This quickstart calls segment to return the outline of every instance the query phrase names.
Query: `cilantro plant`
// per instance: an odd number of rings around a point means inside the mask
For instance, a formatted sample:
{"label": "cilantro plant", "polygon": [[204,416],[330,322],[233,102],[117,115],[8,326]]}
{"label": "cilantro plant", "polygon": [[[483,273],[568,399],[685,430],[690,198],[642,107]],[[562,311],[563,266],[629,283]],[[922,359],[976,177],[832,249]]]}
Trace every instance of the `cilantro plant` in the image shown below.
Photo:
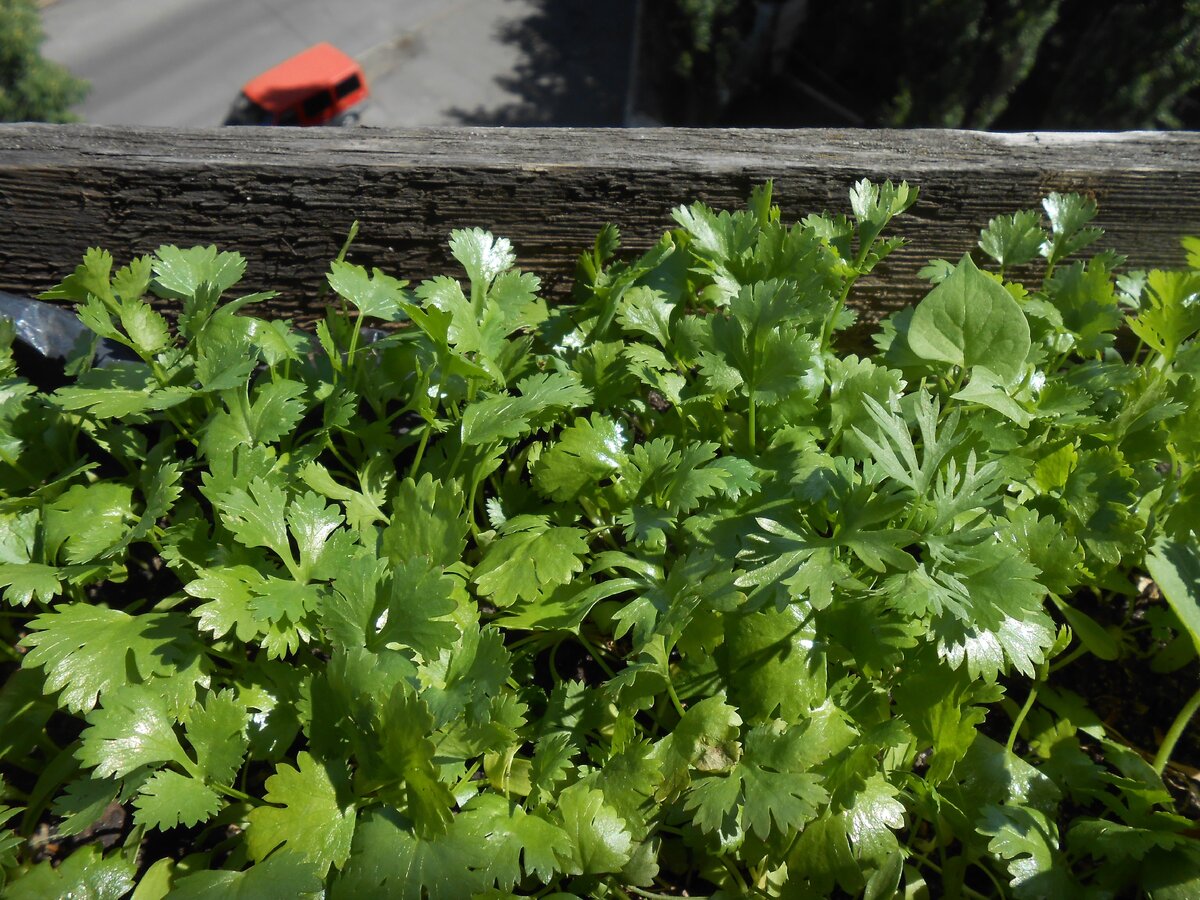
{"label": "cilantro plant", "polygon": [[[639,259],[622,259],[613,226],[581,257],[571,302],[548,305],[507,241],[477,229],[453,233],[449,246],[462,271],[413,286],[339,256],[327,276],[333,304],[312,334],[248,314],[269,293],[234,297],[245,263],[236,253],[168,247],[116,269],[98,249],[45,298],[72,302],[94,339],[70,360],[67,385],[43,392],[12,362],[12,329],[0,332],[0,648],[0,857],[6,897],[473,897],[1192,897],[1200,895],[1195,787],[1200,575],[1200,240],[1186,239],[1186,269],[1134,272],[1114,252],[1085,253],[1099,236],[1092,200],[1064,194],[987,224],[974,256],[930,263],[928,296],[879,325],[870,351],[852,344],[852,289],[899,245],[887,225],[917,200],[914,188],[862,181],[850,193],[851,216],[817,215],[786,225],[765,186],[737,213],[680,207],[673,230]],[[1140,714],[1122,717],[1103,705],[1131,676]],[[92,367],[98,339],[127,348],[129,359]],[[148,293],[172,301],[173,324],[146,302]]]}

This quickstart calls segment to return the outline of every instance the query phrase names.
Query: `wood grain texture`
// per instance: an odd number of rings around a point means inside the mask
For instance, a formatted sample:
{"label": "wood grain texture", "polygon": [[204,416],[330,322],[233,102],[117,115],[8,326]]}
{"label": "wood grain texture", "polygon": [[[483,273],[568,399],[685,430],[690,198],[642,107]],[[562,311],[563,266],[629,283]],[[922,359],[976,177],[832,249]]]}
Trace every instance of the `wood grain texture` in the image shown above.
{"label": "wood grain texture", "polygon": [[21,293],[45,291],[73,268],[87,246],[107,247],[120,262],[164,244],[209,244],[241,251],[250,261],[244,287],[281,291],[272,313],[304,320],[311,316],[317,289],[352,220],[361,220],[361,231],[350,258],[414,281],[455,268],[444,246],[451,228],[477,225],[512,239],[522,267],[542,276],[551,294],[567,289],[575,257],[606,221],[620,225],[629,251],[648,247],[670,224],[670,208],[697,198],[722,207],[739,207],[754,184],[773,177],[779,202],[788,218],[825,209],[848,212],[847,190],[859,177],[905,179],[920,186],[921,198],[895,229],[912,242],[858,289],[856,301],[876,315],[923,293],[915,272],[931,257],[956,258],[974,246],[979,230],[993,215],[1036,206],[1050,190],[1087,192],[1099,200],[1106,240],[1139,267],[1182,263],[1177,236],[1200,231],[1200,133],[1167,133],[995,135],[960,131],[581,129],[214,129],[187,131],[86,126],[0,125],[0,289]]}

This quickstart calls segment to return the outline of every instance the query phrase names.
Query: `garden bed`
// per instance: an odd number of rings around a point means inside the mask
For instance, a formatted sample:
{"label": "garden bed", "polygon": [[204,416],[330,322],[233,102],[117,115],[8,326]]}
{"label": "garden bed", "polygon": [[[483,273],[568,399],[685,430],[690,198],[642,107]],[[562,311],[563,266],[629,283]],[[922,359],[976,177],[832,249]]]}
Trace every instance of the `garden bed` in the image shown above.
{"label": "garden bed", "polygon": [[[12,898],[90,890],[97,897],[284,896],[871,896],[1193,896],[1200,886],[1196,791],[1200,563],[1194,505],[1200,459],[1200,241],[1172,239],[1125,260],[1092,196],[1063,193],[976,222],[972,240],[927,251],[902,224],[923,208],[914,184],[844,183],[829,212],[785,217],[763,184],[727,214],[690,202],[659,222],[659,238],[628,249],[611,226],[583,244],[571,280],[550,292],[519,263],[521,247],[478,227],[452,231],[446,269],[408,284],[375,267],[380,238],[320,232],[335,261],[281,305],[231,249],[161,247],[142,257],[94,250],[43,299],[74,305],[92,333],[128,351],[93,368],[89,346],[76,344],[63,372],[33,371],[0,331],[0,646],[6,654],[0,698],[1,860]],[[278,314],[322,295],[305,309],[309,329],[295,329]],[[913,296],[910,306],[860,315],[874,299]],[[960,206],[942,195],[924,210]]]}

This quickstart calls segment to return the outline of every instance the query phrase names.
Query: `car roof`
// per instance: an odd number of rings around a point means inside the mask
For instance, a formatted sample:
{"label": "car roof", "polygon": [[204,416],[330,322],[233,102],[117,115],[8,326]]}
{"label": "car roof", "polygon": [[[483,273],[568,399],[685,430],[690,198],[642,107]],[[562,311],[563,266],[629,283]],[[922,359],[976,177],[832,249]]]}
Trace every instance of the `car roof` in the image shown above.
{"label": "car roof", "polygon": [[250,100],[271,111],[278,111],[292,106],[309,96],[317,89],[331,87],[353,73],[360,72],[360,67],[354,59],[328,43],[319,43],[267,70],[246,83],[242,91]]}

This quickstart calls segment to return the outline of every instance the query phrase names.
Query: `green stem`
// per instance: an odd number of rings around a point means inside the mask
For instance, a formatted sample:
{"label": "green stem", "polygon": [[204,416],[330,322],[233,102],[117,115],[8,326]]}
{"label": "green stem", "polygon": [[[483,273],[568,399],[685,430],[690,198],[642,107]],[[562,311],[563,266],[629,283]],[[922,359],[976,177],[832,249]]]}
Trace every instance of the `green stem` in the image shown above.
{"label": "green stem", "polygon": [[484,303],[485,297],[484,284],[471,278],[471,285],[470,298],[474,316],[477,322],[482,321],[484,310]]}
{"label": "green stem", "polygon": [[211,787],[231,798],[247,802],[255,806],[261,806],[265,805],[263,801],[232,787],[212,782]]}
{"label": "green stem", "polygon": [[480,530],[477,523],[475,511],[476,505],[476,498],[480,481],[473,472],[466,503],[466,508],[468,515],[468,520],[471,533],[473,537],[478,538],[480,534]]}
{"label": "green stem", "polygon": [[1192,718],[1200,707],[1200,689],[1187,702],[1176,717],[1164,738],[1153,761],[1153,769],[1161,776],[1169,762],[1176,745]]}
{"label": "green stem", "polygon": [[1021,727],[1032,708],[1038,694],[1039,688],[1047,676],[1048,667],[1044,663],[1038,668],[1037,678],[1031,687],[1025,702],[1015,718],[1006,745],[1006,750],[1011,754]]}
{"label": "green stem", "polygon": [[167,408],[164,412],[166,417],[182,436],[187,440],[195,447],[199,448],[199,441],[190,431],[179,417],[175,415],[175,411]]}
{"label": "green stem", "polygon": [[[909,847],[908,850],[909,855],[915,858],[923,865],[931,869],[940,875],[943,873],[943,867],[934,862],[927,856]],[[960,885],[962,895],[977,900],[991,900],[993,899],[963,884],[964,885]],[[990,875],[985,868],[981,867],[984,872]],[[1004,896],[1001,892],[1000,896]]]}
{"label": "green stem", "polygon": [[685,715],[685,709],[679,698],[672,682],[668,676],[667,683],[667,689],[668,695],[676,711],[681,718]]}
{"label": "green stem", "polygon": [[1049,672],[1053,673],[1063,668],[1088,652],[1087,647],[1080,643],[1076,648],[1065,656],[1058,660],[1049,668]]}
{"label": "green stem", "polygon": [[756,437],[756,406],[753,394],[753,388],[751,388],[751,395],[748,402],[748,439],[749,451],[752,456],[755,453]]}
{"label": "green stem", "polygon": [[338,462],[345,468],[348,473],[354,473],[356,469],[345,457],[335,445],[330,434],[325,433],[325,443],[326,447]]}
{"label": "green stem", "polygon": [[[649,900],[678,900],[679,895],[670,895],[649,891],[632,885],[628,885],[624,888],[629,892]],[[697,895],[693,900],[707,900],[707,898]]]}
{"label": "green stem", "polygon": [[18,461],[20,460],[2,448],[0,448],[0,460],[11,467],[32,485],[37,483],[40,480],[36,478]]}
{"label": "green stem", "polygon": [[355,354],[356,354],[363,320],[361,315],[355,319],[355,322],[347,353],[346,365],[347,369],[352,365]]}
{"label": "green stem", "polygon": [[557,657],[557,653],[563,642],[561,638],[551,646],[548,662],[548,667],[556,688],[562,684],[562,680],[558,673],[556,661]]}
{"label": "green stem", "polygon": [[600,651],[583,636],[582,630],[575,636],[610,679],[614,677],[614,672],[601,657]]}
{"label": "green stem", "polygon": [[848,277],[836,302],[822,329],[821,348],[822,352],[829,350],[831,344],[834,326],[838,317],[845,306],[850,291],[858,276],[857,272]]}
{"label": "green stem", "polygon": [[451,790],[451,794],[457,796],[458,791],[472,779],[479,770],[481,765],[481,761],[476,761],[464,774],[458,781]]}
{"label": "green stem", "polygon": [[409,477],[415,480],[418,469],[421,462],[432,430],[432,426],[427,424],[425,427],[418,445],[417,450],[409,471]]}
{"label": "green stem", "polygon": [[722,855],[717,857],[717,859],[734,879],[741,893],[746,893],[750,888],[738,868],[725,857]]}
{"label": "green stem", "polygon": [[750,342],[751,356],[751,362],[750,369],[746,377],[746,384],[748,403],[748,441],[750,454],[754,455],[756,451],[756,406],[755,397],[757,385],[757,373],[765,345],[765,336],[761,335],[757,326],[752,333]]}
{"label": "green stem", "polygon": [[348,231],[347,236],[336,258],[338,262],[344,262],[350,248],[359,233],[359,221],[354,219]]}
{"label": "green stem", "polygon": [[465,453],[466,445],[460,440],[459,446],[452,460],[446,477],[450,478],[456,473]]}
{"label": "green stem", "polygon": [[[511,653],[518,648],[523,647],[529,644],[542,642],[549,643],[555,638],[552,632],[535,632],[505,645],[507,650]],[[540,648],[533,652],[540,652]]]}

